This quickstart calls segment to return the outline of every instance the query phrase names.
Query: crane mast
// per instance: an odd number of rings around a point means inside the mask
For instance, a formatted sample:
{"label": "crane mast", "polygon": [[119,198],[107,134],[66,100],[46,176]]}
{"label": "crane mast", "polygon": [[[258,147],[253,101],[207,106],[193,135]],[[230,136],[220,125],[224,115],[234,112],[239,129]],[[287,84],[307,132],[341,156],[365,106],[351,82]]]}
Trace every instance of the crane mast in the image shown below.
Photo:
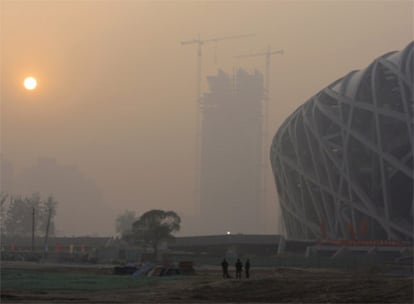
{"label": "crane mast", "polygon": [[268,153],[268,114],[270,99],[270,74],[271,60],[271,56],[278,54],[283,55],[284,53],[283,49],[272,51],[270,46],[270,44],[265,52],[260,52],[251,54],[239,55],[234,57],[238,58],[261,57],[265,57],[265,85],[264,90],[265,92],[263,102],[263,114],[262,137],[262,145],[265,147],[261,150],[263,151],[262,160],[262,207],[263,208],[266,201],[267,195],[267,185],[266,187],[267,179],[266,161]]}

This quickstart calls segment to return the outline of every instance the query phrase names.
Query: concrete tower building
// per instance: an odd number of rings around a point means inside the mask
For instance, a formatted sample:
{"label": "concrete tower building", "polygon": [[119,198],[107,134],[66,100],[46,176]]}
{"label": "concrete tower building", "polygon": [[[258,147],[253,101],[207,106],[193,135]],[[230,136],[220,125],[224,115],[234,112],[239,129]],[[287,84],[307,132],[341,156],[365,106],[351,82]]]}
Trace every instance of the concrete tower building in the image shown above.
{"label": "concrete tower building", "polygon": [[201,143],[200,209],[203,222],[215,233],[225,233],[229,231],[233,233],[256,233],[259,228],[259,210],[261,202],[262,178],[262,115],[263,89],[263,77],[259,72],[249,73],[243,70],[238,70],[233,77],[221,71],[215,76],[208,77],[210,91],[204,95],[202,101]]}

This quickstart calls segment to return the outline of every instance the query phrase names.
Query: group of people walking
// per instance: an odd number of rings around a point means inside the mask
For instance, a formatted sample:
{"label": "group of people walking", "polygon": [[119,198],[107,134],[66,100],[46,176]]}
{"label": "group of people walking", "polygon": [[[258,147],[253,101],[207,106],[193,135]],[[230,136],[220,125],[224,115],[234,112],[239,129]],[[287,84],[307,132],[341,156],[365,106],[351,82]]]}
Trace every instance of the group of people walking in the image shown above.
{"label": "group of people walking", "polygon": [[[236,279],[241,279],[242,277],[243,268],[243,264],[240,259],[241,258],[238,258],[235,264],[236,274]],[[221,264],[222,268],[223,276],[223,278],[231,278],[230,274],[229,276],[228,267],[229,265],[225,258],[224,258]],[[250,275],[250,263],[249,259],[247,259],[244,264],[245,276],[248,279]]]}

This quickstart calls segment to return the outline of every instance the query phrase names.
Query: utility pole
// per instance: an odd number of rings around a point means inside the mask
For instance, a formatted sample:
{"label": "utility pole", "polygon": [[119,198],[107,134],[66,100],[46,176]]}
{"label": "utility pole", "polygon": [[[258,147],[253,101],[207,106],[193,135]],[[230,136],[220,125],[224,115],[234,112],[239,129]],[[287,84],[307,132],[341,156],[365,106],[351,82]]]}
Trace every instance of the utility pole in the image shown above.
{"label": "utility pole", "polygon": [[200,205],[200,184],[201,180],[200,175],[201,151],[201,122],[200,115],[199,111],[202,104],[201,88],[202,80],[202,47],[204,44],[214,42],[216,47],[219,41],[235,39],[245,38],[254,36],[254,34],[246,34],[242,35],[225,36],[207,39],[201,39],[199,34],[197,39],[194,39],[185,41],[181,41],[181,46],[190,45],[197,45],[197,54],[196,87],[196,130],[195,138],[196,136],[195,149],[195,171],[194,175],[195,179],[194,202],[199,209]]}
{"label": "utility pole", "polygon": [[44,248],[44,254],[45,258],[47,258],[48,250],[48,237],[50,224],[52,212],[52,208],[50,207],[49,206],[49,211],[47,224],[45,233]]}
{"label": "utility pole", "polygon": [[35,246],[35,209],[33,206],[32,211],[32,245],[31,243],[32,247],[32,252],[34,252]]}
{"label": "utility pole", "polygon": [[251,54],[239,55],[234,57],[238,58],[259,57],[265,57],[265,85],[264,90],[265,92],[263,102],[263,114],[262,137],[263,152],[262,159],[262,209],[264,206],[266,201],[267,195],[267,185],[266,187],[267,179],[267,162],[269,150],[268,141],[268,114],[270,99],[270,76],[271,60],[271,56],[278,54],[283,55],[284,53],[283,49],[272,51],[270,46],[270,44],[265,52],[260,52]]}

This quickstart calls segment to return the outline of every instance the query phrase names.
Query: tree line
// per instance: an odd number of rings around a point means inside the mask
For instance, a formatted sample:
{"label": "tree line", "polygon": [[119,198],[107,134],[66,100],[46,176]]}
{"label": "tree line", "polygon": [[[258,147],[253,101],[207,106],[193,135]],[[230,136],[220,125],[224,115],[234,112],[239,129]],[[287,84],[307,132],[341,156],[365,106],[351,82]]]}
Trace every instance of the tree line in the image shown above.
{"label": "tree line", "polygon": [[[46,232],[49,218],[50,216],[49,229],[49,235],[55,235],[55,219],[58,202],[51,196],[44,199],[37,193],[27,197],[19,196],[14,196],[4,193],[0,193],[0,227],[2,236],[15,237],[31,237],[34,223],[34,234],[43,236]],[[181,219],[177,212],[154,209],[146,212],[138,217],[135,212],[127,210],[116,218],[116,231],[121,238],[131,245],[147,246],[152,249],[155,257],[158,257],[158,248],[161,242],[174,238],[173,233],[180,231]]]}
{"label": "tree line", "polygon": [[45,234],[49,217],[50,215],[49,235],[54,235],[55,231],[55,227],[54,220],[58,203],[52,196],[50,196],[43,200],[37,192],[28,197],[14,196],[4,193],[0,193],[0,223],[1,235],[6,235],[12,237],[28,237],[32,235],[33,221],[33,211],[34,213],[34,234],[41,235]]}

